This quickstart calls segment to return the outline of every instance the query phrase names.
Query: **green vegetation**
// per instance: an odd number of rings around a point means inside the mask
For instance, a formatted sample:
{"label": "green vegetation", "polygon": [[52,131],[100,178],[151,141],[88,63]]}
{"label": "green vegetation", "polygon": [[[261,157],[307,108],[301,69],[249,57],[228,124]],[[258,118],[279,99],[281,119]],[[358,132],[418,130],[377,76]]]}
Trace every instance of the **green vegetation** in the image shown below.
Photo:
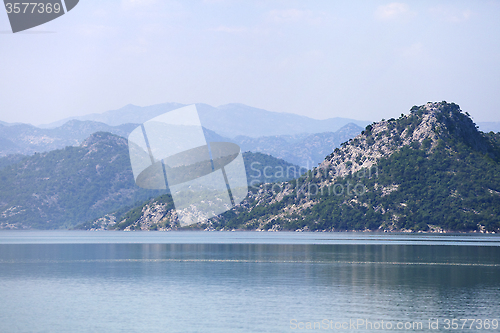
{"label": "green vegetation", "polygon": [[[48,229],[69,228],[76,227],[86,229],[96,227],[93,220],[112,212],[119,218],[125,217],[125,224],[116,227],[122,229],[131,224],[139,215],[128,210],[152,198],[165,194],[164,190],[145,190],[135,185],[130,163],[126,139],[104,132],[99,132],[92,135],[80,147],[70,147],[41,154],[37,153],[31,156],[16,155],[0,158],[0,179],[2,183],[0,190],[0,228],[25,228]],[[247,178],[259,184],[268,181],[283,181],[298,176],[298,167],[265,154],[248,152],[243,154],[247,169]],[[169,196],[163,199],[157,200],[168,200]],[[249,167],[253,164],[254,171]],[[283,168],[286,172],[280,173]],[[290,172],[286,173],[288,167]]]}
{"label": "green vegetation", "polygon": [[[116,219],[117,223],[108,227],[107,229],[113,230],[123,230],[127,228],[131,230],[141,230],[141,219],[143,219],[146,211],[150,211],[150,207],[155,207],[154,212],[160,217],[160,221],[152,223],[148,229],[153,230],[163,229],[171,227],[178,227],[177,221],[171,219],[171,211],[175,208],[170,194],[165,194],[153,200],[148,200],[135,205],[135,207],[126,209],[120,209],[111,215]],[[248,183],[250,191],[258,189],[260,185],[264,183],[268,184],[273,182],[292,179],[299,176],[299,167],[284,161],[265,154],[259,153],[246,152],[242,154],[245,162]],[[101,225],[99,220],[94,220],[79,225],[74,228],[78,229],[100,229]],[[199,225],[184,227],[184,229],[198,229]]]}
{"label": "green vegetation", "polygon": [[[298,177],[299,168],[283,161],[264,154],[247,152],[243,154],[249,183],[249,194],[242,204],[204,223],[187,227],[216,230],[286,230],[339,231],[346,230],[500,232],[500,133],[480,133],[469,116],[453,103],[441,102],[412,107],[410,114],[367,126],[362,135],[345,142],[331,153],[320,166]],[[81,223],[78,228],[86,229],[102,227],[96,218],[110,212],[116,224],[107,223],[108,229],[149,230],[178,228],[171,196],[165,193],[153,200],[149,198],[156,192],[142,190],[134,185],[128,159],[126,140],[110,134],[96,133],[84,145],[32,156],[13,164],[6,160],[0,160],[5,165],[0,172],[3,186],[0,190],[0,221],[3,227],[13,224],[19,227],[50,228],[62,228]]]}
{"label": "green vegetation", "polygon": [[[372,230],[385,229],[423,231],[429,230],[429,225],[455,231],[472,231],[477,230],[498,231],[500,227],[500,167],[498,163],[462,146],[459,153],[442,147],[431,153],[423,149],[416,149],[407,146],[387,158],[380,160],[377,167],[378,175],[372,173],[371,177],[360,177],[353,175],[337,179],[334,185],[347,190],[347,184],[362,184],[357,188],[364,190],[347,192],[337,195],[326,192],[322,195],[311,195],[309,199],[317,201],[315,205],[305,210],[299,218],[284,224],[282,228],[293,230],[307,226],[309,230]],[[383,189],[395,189],[385,196]]]}
{"label": "green vegetation", "polygon": [[12,154],[4,157],[0,157],[0,171],[8,166],[15,164],[19,162],[26,157],[25,155],[17,154]]}
{"label": "green vegetation", "polygon": [[[437,230],[469,232],[474,231],[500,231],[500,133],[479,134],[484,147],[473,147],[475,142],[464,136],[449,136],[446,132],[441,134],[444,139],[438,139],[433,149],[431,138],[404,146],[387,157],[380,159],[376,165],[335,179],[328,186],[321,188],[320,184],[327,178],[324,170],[317,169],[310,171],[299,178],[286,183],[265,184],[257,188],[251,188],[245,204],[212,219],[208,223],[191,227],[231,230],[235,229],[252,230],[258,229],[327,231],[358,230],[395,230],[422,231]],[[122,226],[129,225],[141,217],[143,205],[127,213],[128,217]],[[290,191],[280,201],[272,200],[285,190]],[[308,207],[302,210],[292,211],[303,205]],[[411,127],[416,123],[406,122],[406,126]],[[346,165],[352,165],[351,161],[346,161]],[[462,129],[461,133],[468,133]]]}
{"label": "green vegetation", "polygon": [[266,154],[249,152],[244,152],[243,157],[249,186],[253,186],[264,183],[272,183],[282,181],[287,181],[298,177],[307,170],[296,165],[294,165],[285,161]]}
{"label": "green vegetation", "polygon": [[9,165],[0,171],[0,178],[2,182],[0,189],[0,224],[4,227],[12,226],[22,228],[28,227],[42,229],[67,228],[98,217],[106,213],[148,198],[158,196],[161,192],[141,189],[135,186],[129,160],[126,140],[112,134],[99,132],[93,135],[80,147],[70,147],[28,157],[16,164]]}
{"label": "green vegetation", "polygon": [[[432,131],[438,134],[436,139],[426,138],[422,142],[414,141],[396,150],[388,156],[382,158],[369,170],[364,169],[335,179],[326,186],[319,185],[328,179],[328,174],[334,167],[327,170],[316,169],[289,184],[293,192],[279,201],[273,200],[275,190],[268,191],[268,205],[261,204],[266,198],[250,195],[248,204],[252,209],[242,207],[225,213],[212,221],[214,228],[238,229],[316,230],[399,230],[422,231],[436,230],[455,231],[500,231],[500,134],[479,132],[469,117],[461,112],[457,104],[443,102],[438,104],[437,123]],[[405,137],[411,136],[421,123],[424,115],[430,113],[423,107],[413,107],[410,115],[388,122],[390,141],[386,143],[394,147],[394,142],[401,144],[403,132]],[[367,126],[364,132],[364,139],[368,142],[372,136],[373,126]],[[348,171],[354,162],[360,163],[363,158],[358,156],[355,161],[344,161]],[[357,139],[343,144],[345,150],[349,145],[360,146],[361,142]],[[344,154],[344,150],[337,149],[325,159]],[[308,208],[289,213],[302,205]]]}

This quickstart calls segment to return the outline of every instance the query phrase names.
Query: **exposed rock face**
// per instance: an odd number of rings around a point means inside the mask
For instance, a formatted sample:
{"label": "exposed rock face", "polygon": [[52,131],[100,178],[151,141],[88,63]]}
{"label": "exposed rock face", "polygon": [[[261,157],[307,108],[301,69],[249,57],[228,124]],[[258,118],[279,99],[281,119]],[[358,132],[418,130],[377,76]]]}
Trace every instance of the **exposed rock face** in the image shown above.
{"label": "exposed rock face", "polygon": [[[328,171],[331,176],[344,176],[350,173],[355,173],[364,168],[368,169],[377,163],[379,159],[390,155],[402,147],[416,143],[422,144],[425,140],[429,140],[427,144],[430,149],[436,146],[438,139],[448,139],[452,133],[469,140],[476,150],[485,151],[487,146],[483,137],[479,135],[474,124],[471,119],[461,114],[458,105],[451,110],[445,102],[437,102],[435,103],[428,103],[420,107],[413,107],[410,114],[401,116],[397,121],[393,119],[372,124],[368,126],[363,133],[345,143],[325,159],[318,168],[318,172]],[[399,124],[408,124],[402,126]]]}
{"label": "exposed rock face", "polygon": [[[368,125],[363,133],[343,144],[331,154],[317,167],[301,180],[282,183],[280,189],[276,190],[268,186],[262,186],[258,191],[251,193],[241,205],[241,211],[245,210],[249,213],[256,208],[273,205],[283,207],[271,214],[263,214],[258,218],[244,222],[246,226],[260,230],[277,230],[279,226],[289,223],[300,224],[303,214],[310,214],[311,208],[322,202],[313,194],[334,192],[339,178],[351,175],[359,175],[360,180],[378,176],[378,163],[382,158],[386,158],[406,147],[423,148],[430,154],[441,144],[449,150],[456,149],[450,146],[459,142],[478,152],[488,153],[491,147],[484,135],[479,131],[467,114],[462,113],[457,104],[442,102],[437,102],[413,107],[408,115],[403,115],[398,119],[392,119]],[[375,182],[372,189],[365,188],[364,184],[356,189],[357,183],[352,183],[351,192],[375,191],[379,197],[387,197],[400,189],[400,184],[379,184]],[[379,227],[384,230],[399,230],[394,223],[400,218],[387,210],[383,205],[373,207],[373,212],[393,214]],[[368,203],[359,201],[355,196],[340,203],[356,210],[360,207],[369,208]],[[433,226],[429,230],[443,233],[443,229]],[[403,202],[397,205],[405,209],[408,204]],[[218,217],[212,220],[224,221],[224,218]],[[341,189],[349,191],[348,185]],[[308,230],[306,225],[299,230]]]}
{"label": "exposed rock face", "polygon": [[110,135],[110,133],[106,132],[96,132],[83,141],[80,146],[83,148],[88,148],[90,152],[94,152],[105,147],[110,147],[117,146],[126,147],[128,146],[127,141],[125,138],[114,135]]}
{"label": "exposed rock face", "polygon": [[[167,231],[177,226],[177,215],[175,211],[168,204],[156,202],[151,202],[143,207],[140,218],[133,224],[127,227],[123,230],[138,230],[136,229],[145,230],[158,230]],[[123,220],[118,223],[125,221]]]}

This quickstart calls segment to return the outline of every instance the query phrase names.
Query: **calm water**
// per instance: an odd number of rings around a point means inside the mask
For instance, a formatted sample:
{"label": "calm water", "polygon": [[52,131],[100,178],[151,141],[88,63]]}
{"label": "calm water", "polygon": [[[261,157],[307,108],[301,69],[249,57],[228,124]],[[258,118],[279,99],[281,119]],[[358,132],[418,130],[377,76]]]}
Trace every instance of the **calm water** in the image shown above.
{"label": "calm water", "polygon": [[[0,232],[0,332],[291,332],[329,331],[333,332],[436,331],[499,332],[500,328],[493,329],[495,321],[500,319],[500,237],[493,235],[378,235],[359,233],[294,233],[118,232],[7,232]],[[459,330],[445,329],[453,324],[452,319],[456,319]],[[429,329],[429,319],[433,324],[434,330]],[[465,322],[459,319],[471,319],[461,328]],[[484,325],[489,320],[489,329]]]}

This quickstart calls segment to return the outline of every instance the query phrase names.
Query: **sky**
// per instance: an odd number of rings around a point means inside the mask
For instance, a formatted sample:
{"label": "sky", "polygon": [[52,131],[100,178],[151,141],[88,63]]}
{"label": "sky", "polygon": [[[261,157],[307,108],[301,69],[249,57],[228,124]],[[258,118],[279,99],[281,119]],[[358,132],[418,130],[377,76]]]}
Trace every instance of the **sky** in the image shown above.
{"label": "sky", "polygon": [[6,12],[0,9],[0,121],[43,124],[69,117],[117,109],[129,104],[144,106],[168,102],[209,104],[215,106],[231,103],[241,103],[270,111],[294,113],[318,119],[341,117],[377,121],[407,113],[412,106],[434,101],[455,102],[472,115],[475,122],[500,120],[500,1],[319,1],[269,0],[261,1],[199,0],[81,0],[72,11],[52,21],[24,32],[12,34]]}

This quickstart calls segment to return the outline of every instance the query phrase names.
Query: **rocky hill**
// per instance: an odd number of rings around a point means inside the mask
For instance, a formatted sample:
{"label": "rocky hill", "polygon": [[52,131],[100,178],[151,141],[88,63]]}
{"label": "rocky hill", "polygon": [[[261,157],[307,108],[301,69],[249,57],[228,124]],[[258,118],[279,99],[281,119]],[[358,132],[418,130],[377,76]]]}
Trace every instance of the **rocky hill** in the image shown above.
{"label": "rocky hill", "polygon": [[[129,209],[137,203],[164,193],[165,191],[144,190],[135,185],[130,164],[127,139],[105,132],[98,132],[90,136],[80,145],[76,147],[69,146],[65,148],[31,156],[11,155],[0,159],[0,228],[18,229],[27,228],[48,229],[67,228],[96,218],[110,212]],[[242,155],[247,169],[247,177],[250,184],[289,180],[299,176],[299,167],[265,154],[247,152]],[[279,173],[283,169],[292,171],[287,173]]]}
{"label": "rocky hill", "polygon": [[[248,196],[238,207],[195,227],[208,230],[305,230],[328,231],[358,230],[399,231],[422,231],[445,232],[451,231],[500,232],[500,134],[479,132],[467,113],[462,112],[455,103],[439,102],[413,107],[407,115],[368,125],[363,133],[343,144],[326,157],[320,165],[298,179],[278,184],[252,187]],[[113,224],[115,229],[169,229],[178,227],[173,206],[167,196],[147,203],[125,214],[126,218]]]}
{"label": "rocky hill", "polygon": [[445,103],[429,103],[420,107],[414,106],[406,116],[402,114],[399,119],[392,119],[368,125],[362,135],[342,144],[341,148],[334,151],[319,168],[321,170],[334,169],[337,176],[344,176],[350,173],[354,173],[364,168],[369,168],[377,163],[380,158],[389,156],[403,147],[412,145],[414,147],[422,145],[429,148],[435,148],[439,139],[451,142],[458,140],[465,143],[475,151],[485,153],[489,146],[488,140],[478,130],[468,115],[461,113],[458,105]]}
{"label": "rocky hill", "polygon": [[0,178],[2,182],[0,189],[0,228],[27,228],[50,229],[65,228],[102,215],[115,209],[161,194],[161,192],[143,190],[135,186],[130,166],[127,143],[125,139],[109,133],[99,132],[92,135],[79,146],[56,150],[27,157],[0,170]]}

